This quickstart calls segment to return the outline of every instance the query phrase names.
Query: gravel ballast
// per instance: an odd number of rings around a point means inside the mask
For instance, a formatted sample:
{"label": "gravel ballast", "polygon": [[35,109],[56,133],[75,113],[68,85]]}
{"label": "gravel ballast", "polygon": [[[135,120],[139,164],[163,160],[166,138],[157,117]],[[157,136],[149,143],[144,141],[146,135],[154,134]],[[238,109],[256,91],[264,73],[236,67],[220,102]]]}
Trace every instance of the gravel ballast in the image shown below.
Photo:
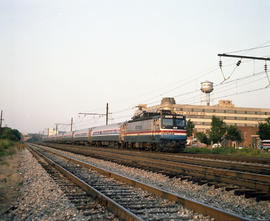
{"label": "gravel ballast", "polygon": [[78,210],[69,201],[64,194],[61,189],[57,187],[56,183],[54,181],[41,166],[32,155],[29,151],[25,149],[20,152],[19,163],[19,171],[18,171],[21,175],[23,180],[19,195],[16,203],[10,207],[10,208],[0,219],[3,220],[46,220],[85,220]]}
{"label": "gravel ballast", "polygon": [[[110,171],[118,173],[140,181],[163,189],[177,194],[183,197],[189,198],[227,211],[247,218],[253,220],[270,220],[270,201],[264,201],[256,202],[255,198],[248,199],[243,196],[238,196],[234,195],[234,191],[226,191],[225,188],[221,188],[215,189],[213,185],[209,187],[207,184],[202,185],[194,184],[190,181],[182,180],[179,178],[170,178],[164,175],[150,172],[135,168],[128,167],[111,162],[84,156],[70,153],[67,154],[76,158],[79,159]],[[60,152],[68,153],[64,151],[56,150]]]}
{"label": "gravel ballast", "polygon": [[[0,217],[0,220],[85,220],[85,218],[68,199],[54,181],[40,165],[27,149],[20,152],[19,163],[20,168],[18,172],[21,174],[23,181],[17,201],[5,214]],[[163,189],[194,200],[211,205],[253,220],[270,220],[270,203],[267,201],[256,202],[255,198],[247,199],[243,196],[235,196],[233,191],[227,191],[223,188],[216,189],[207,185],[198,185],[188,181],[177,178],[170,178],[164,175],[145,171],[140,169],[132,168],[106,161],[69,153],[67,153],[75,158],[88,162],[94,165],[110,171],[118,173],[140,181]]]}

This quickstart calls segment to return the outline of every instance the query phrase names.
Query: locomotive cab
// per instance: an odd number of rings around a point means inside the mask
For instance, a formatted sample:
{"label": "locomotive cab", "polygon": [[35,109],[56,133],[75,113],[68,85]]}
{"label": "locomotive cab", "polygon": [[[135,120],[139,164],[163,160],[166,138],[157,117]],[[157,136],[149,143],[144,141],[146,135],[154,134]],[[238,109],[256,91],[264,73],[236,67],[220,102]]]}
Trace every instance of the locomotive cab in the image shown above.
{"label": "locomotive cab", "polygon": [[186,129],[186,121],[184,116],[176,115],[177,114],[173,115],[167,115],[161,116],[161,129]]}
{"label": "locomotive cab", "polygon": [[160,126],[160,143],[165,146],[169,146],[174,148],[176,149],[180,148],[181,149],[185,148],[186,138],[186,120],[185,116],[170,113],[166,112],[162,112],[160,116],[161,125]]}

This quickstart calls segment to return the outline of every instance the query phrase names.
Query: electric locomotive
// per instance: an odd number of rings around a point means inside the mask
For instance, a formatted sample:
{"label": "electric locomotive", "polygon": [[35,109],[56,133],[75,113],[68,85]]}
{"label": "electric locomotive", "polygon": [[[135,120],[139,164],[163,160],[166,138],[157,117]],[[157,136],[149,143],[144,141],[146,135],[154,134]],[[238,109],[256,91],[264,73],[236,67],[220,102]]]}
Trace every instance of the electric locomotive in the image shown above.
{"label": "electric locomotive", "polygon": [[137,149],[137,148],[144,149],[169,152],[177,152],[185,148],[186,138],[186,121],[185,116],[180,115],[167,110],[163,110],[158,113],[154,112],[145,112],[139,116],[135,117],[123,125],[122,131],[126,131],[122,142],[125,147]]}

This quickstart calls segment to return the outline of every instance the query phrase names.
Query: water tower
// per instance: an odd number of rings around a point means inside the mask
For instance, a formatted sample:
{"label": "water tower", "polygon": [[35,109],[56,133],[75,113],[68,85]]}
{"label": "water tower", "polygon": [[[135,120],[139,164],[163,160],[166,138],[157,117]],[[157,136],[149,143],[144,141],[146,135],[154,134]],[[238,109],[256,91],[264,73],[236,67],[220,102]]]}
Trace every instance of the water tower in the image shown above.
{"label": "water tower", "polygon": [[213,90],[213,82],[207,81],[203,82],[201,84],[201,90],[204,94],[205,92],[205,97],[206,105],[209,106],[210,104],[210,94]]}

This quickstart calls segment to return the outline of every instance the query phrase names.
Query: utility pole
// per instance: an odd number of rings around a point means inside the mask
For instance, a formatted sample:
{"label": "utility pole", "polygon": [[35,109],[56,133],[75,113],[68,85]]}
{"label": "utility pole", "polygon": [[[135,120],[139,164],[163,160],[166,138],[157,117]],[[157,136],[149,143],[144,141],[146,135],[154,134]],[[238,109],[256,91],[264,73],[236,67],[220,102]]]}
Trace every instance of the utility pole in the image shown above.
{"label": "utility pole", "polygon": [[86,112],[80,113],[77,114],[81,115],[79,114],[84,115],[99,116],[105,116],[106,118],[106,125],[108,125],[109,115],[110,114],[112,113],[109,113],[109,105],[110,104],[106,103],[106,113],[105,114],[95,113],[90,113]]}
{"label": "utility pole", "polygon": [[58,127],[59,125],[70,126],[72,124],[59,123],[55,123],[56,127],[56,135],[58,135]]}
{"label": "utility pole", "polygon": [[109,107],[107,102],[106,107],[106,125],[108,125],[108,121],[109,111]]}
{"label": "utility pole", "polygon": [[71,133],[72,131],[73,127],[72,129],[73,125],[73,116],[71,119]]}
{"label": "utility pole", "polygon": [[1,135],[2,123],[4,119],[3,118],[3,110],[1,110],[0,123],[0,137]]}

